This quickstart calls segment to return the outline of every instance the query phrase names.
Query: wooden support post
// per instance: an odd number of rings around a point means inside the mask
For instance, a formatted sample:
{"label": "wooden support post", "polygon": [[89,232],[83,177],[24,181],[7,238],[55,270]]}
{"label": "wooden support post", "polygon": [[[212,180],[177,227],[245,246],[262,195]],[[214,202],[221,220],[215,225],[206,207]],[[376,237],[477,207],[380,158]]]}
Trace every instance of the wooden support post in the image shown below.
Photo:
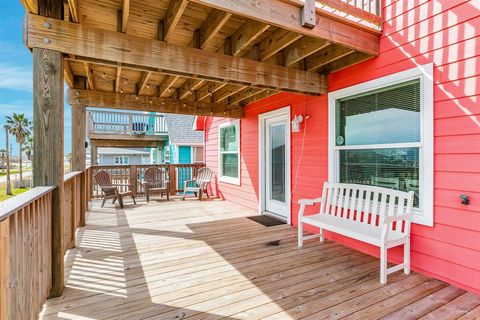
{"label": "wooden support post", "polygon": [[64,96],[63,90],[64,86],[63,58],[60,52],[42,49],[33,48],[33,105],[34,125],[33,130],[35,157],[33,159],[33,186],[57,186],[52,195],[52,274],[52,284],[49,297],[57,297],[62,294],[64,286],[64,215],[65,211],[64,204]]}
{"label": "wooden support post", "polygon": [[301,20],[302,26],[311,29],[315,27],[316,23],[316,11],[315,0],[305,0],[304,5],[302,9]]}
{"label": "wooden support post", "polygon": [[86,178],[85,174],[86,164],[86,149],[85,145],[86,137],[86,108],[82,105],[71,105],[72,119],[72,171],[82,171],[80,186],[80,226],[85,226],[86,198],[87,197],[86,190]]}
{"label": "wooden support post", "polygon": [[131,186],[131,189],[133,193],[134,198],[135,197],[137,193],[137,183],[138,185],[137,176],[137,166],[135,165],[131,165],[130,168],[130,178],[129,178]]}
{"label": "wooden support post", "polygon": [[90,143],[90,153],[91,157],[90,161],[92,166],[97,165],[97,147],[94,143],[93,144],[91,140]]}

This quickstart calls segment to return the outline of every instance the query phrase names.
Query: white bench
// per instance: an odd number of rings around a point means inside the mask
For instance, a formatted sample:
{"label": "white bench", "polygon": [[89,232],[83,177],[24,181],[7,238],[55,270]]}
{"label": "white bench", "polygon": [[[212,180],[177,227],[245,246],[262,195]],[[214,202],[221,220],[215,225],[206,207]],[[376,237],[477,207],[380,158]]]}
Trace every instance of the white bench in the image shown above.
{"label": "white bench", "polygon": [[[323,229],[380,247],[380,282],[383,284],[387,282],[387,275],[403,269],[406,274],[410,274],[410,222],[414,195],[414,191],[406,192],[386,188],[363,185],[325,182],[321,198],[299,200],[300,208],[298,218],[298,245],[300,249],[303,245],[303,241],[319,237],[322,243],[324,240]],[[404,263],[387,269],[387,249],[404,244]],[[303,236],[303,223],[320,228],[319,234]],[[320,209],[318,213],[312,215],[304,216],[305,207],[314,205],[320,203]]]}

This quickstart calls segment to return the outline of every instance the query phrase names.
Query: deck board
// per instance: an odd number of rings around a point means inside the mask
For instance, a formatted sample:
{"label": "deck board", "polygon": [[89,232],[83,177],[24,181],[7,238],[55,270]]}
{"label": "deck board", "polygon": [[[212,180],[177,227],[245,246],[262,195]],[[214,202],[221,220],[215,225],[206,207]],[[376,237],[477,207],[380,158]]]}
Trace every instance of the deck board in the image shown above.
{"label": "deck board", "polygon": [[[192,320],[235,319],[301,319],[344,318],[359,319],[394,318],[435,317],[439,314],[454,319],[462,316],[466,319],[472,319],[479,315],[480,297],[419,274],[405,275],[401,273],[390,275],[386,286],[379,283],[379,263],[377,259],[333,242],[308,241],[302,250],[296,249],[296,229],[286,225],[265,227],[245,217],[256,215],[254,211],[226,201],[183,201],[176,199],[169,202],[161,201],[141,202],[137,205],[126,204],[124,211],[109,205],[102,209],[95,203],[93,211],[88,214],[86,227],[79,229],[76,248],[69,251],[66,261],[66,287],[62,297],[48,300],[41,315],[41,319],[188,319]],[[279,239],[278,245],[268,245]]]}

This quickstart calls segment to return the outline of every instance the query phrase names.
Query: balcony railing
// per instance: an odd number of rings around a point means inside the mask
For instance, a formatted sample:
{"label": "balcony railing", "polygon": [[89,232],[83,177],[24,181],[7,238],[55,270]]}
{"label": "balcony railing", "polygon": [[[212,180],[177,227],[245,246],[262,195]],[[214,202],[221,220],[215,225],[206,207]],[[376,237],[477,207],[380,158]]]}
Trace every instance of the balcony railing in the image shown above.
{"label": "balcony railing", "polygon": [[145,192],[142,185],[144,180],[144,173],[147,168],[153,166],[157,167],[167,172],[167,177],[170,182],[170,190],[172,195],[182,191],[184,186],[184,181],[194,178],[200,168],[204,167],[204,164],[198,163],[193,164],[175,164],[153,165],[109,165],[111,166],[100,165],[92,166],[90,174],[91,174],[90,181],[92,181],[90,198],[98,198],[102,196],[102,191],[94,181],[93,177],[99,170],[104,170],[109,174],[113,184],[120,184],[125,185],[118,187],[123,191],[129,191],[126,185],[130,185],[136,195],[143,195]]}
{"label": "balcony railing", "polygon": [[[52,252],[54,245],[52,241],[52,193],[57,187],[35,187],[24,193],[0,203],[0,319],[36,319],[49,294],[52,282]],[[75,247],[75,234],[78,227],[85,224],[85,216],[84,211],[89,201],[88,190],[89,168],[84,172],[73,172],[64,176],[64,238],[62,252],[66,253],[68,249]]]}
{"label": "balcony railing", "polygon": [[167,135],[167,129],[164,115],[121,112],[95,111],[88,111],[88,130],[90,134],[110,134],[161,135]]}

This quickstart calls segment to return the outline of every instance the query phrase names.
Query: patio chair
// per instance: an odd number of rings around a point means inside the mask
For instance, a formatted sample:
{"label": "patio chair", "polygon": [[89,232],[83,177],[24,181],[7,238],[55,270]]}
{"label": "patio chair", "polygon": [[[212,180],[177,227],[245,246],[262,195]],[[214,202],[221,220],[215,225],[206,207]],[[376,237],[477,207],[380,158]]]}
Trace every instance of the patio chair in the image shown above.
{"label": "patio chair", "polygon": [[[113,199],[111,204],[114,204],[118,198],[120,208],[124,209],[123,200],[124,196],[131,196],[134,203],[136,205],[135,196],[131,184],[112,184],[109,174],[104,170],[100,170],[95,176],[95,180],[98,185],[101,189],[104,195],[103,201],[102,202],[101,207],[103,207],[107,199]],[[129,187],[129,191],[119,191],[118,187],[125,186]]]}
{"label": "patio chair", "polygon": [[209,199],[207,188],[211,182],[211,178],[213,173],[211,169],[207,168],[201,168],[197,173],[196,178],[191,180],[186,180],[184,183],[184,189],[183,200],[185,200],[185,196],[187,192],[193,192],[196,198],[198,192],[198,197],[201,202],[203,193],[205,193]]}
{"label": "patio chair", "polygon": [[150,199],[150,195],[159,194],[162,198],[165,192],[167,200],[169,202],[170,183],[167,177],[167,171],[161,169],[157,167],[150,167],[145,170],[144,175],[144,180],[143,185],[145,189],[147,204]]}

